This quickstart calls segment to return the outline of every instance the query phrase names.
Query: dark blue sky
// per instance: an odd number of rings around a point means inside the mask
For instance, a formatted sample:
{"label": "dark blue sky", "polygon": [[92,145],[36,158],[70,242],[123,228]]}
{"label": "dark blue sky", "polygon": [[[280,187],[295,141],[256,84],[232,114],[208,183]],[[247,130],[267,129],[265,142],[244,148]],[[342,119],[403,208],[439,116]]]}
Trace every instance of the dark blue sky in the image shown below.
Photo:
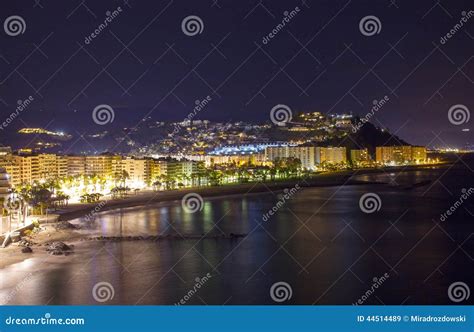
{"label": "dark blue sky", "polygon": [[[470,110],[474,109],[473,89],[474,71],[474,16],[443,46],[440,41],[462,17],[462,12],[472,10],[472,1],[396,0],[351,1],[347,0],[305,1],[266,1],[248,0],[158,1],[114,0],[102,1],[27,0],[2,2],[1,22],[13,15],[20,15],[26,23],[25,33],[12,37],[0,30],[0,113],[3,119],[15,110],[17,101],[32,95],[35,99],[31,106],[0,133],[0,137],[25,126],[39,126],[76,133],[98,131],[122,126],[135,127],[145,115],[163,121],[184,119],[193,109],[195,100],[211,95],[212,101],[196,118],[220,121],[268,121],[271,108],[277,104],[286,104],[294,111],[319,111],[325,113],[351,112],[363,115],[370,111],[373,100],[389,96],[389,101],[376,115],[374,123],[385,126],[410,143],[434,146],[473,144],[473,120],[461,126],[452,125],[448,119],[448,110],[452,105],[463,104]],[[92,121],[92,110],[99,104],[109,104],[115,111],[115,122],[100,127]],[[204,24],[202,33],[191,37],[184,34],[181,28],[182,19],[190,15],[199,16]],[[360,20],[367,15],[377,16],[381,23],[381,32],[370,37],[364,36],[359,29]],[[293,10],[298,5],[300,12],[266,45],[261,42],[284,17],[284,12]],[[84,41],[105,19],[107,11],[114,11],[119,5],[123,11],[88,45]]]}

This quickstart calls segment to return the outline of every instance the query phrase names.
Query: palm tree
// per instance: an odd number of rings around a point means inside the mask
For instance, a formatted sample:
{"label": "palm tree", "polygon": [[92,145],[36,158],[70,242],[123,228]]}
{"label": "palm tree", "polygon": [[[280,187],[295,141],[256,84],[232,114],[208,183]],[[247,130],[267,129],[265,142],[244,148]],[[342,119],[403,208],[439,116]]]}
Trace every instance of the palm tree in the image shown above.
{"label": "palm tree", "polygon": [[49,206],[52,193],[47,189],[43,187],[33,187],[32,191],[31,192],[31,199],[29,203],[31,206],[35,207],[39,207],[40,211],[40,216],[41,214],[42,216]]}
{"label": "palm tree", "polygon": [[160,181],[156,180],[157,181],[154,181],[152,185],[154,190],[156,191],[160,190],[158,189],[161,188],[162,184]]}
{"label": "palm tree", "polygon": [[214,170],[214,169],[210,171],[209,176],[209,180],[211,185],[216,186],[220,185],[222,181],[223,173],[219,170]]}

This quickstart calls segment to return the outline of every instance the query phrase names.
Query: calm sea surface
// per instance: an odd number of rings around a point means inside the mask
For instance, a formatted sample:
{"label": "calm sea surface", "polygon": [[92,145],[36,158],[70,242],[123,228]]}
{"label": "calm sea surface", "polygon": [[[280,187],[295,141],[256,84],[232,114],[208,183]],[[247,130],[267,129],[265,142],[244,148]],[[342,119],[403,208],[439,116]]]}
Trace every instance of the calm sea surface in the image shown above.
{"label": "calm sea surface", "polygon": [[[10,304],[97,304],[92,293],[93,286],[100,282],[106,282],[113,286],[113,298],[106,304],[174,304],[183,299],[187,304],[274,304],[269,292],[274,283],[283,281],[290,285],[293,294],[286,304],[353,304],[377,284],[375,291],[364,298],[364,304],[449,304],[448,288],[453,282],[462,281],[474,291],[474,194],[463,203],[444,222],[439,219],[462,195],[462,189],[474,187],[474,160],[469,156],[455,165],[425,170],[357,176],[359,180],[386,182],[390,184],[301,189],[265,222],[261,217],[283,198],[281,192],[205,199],[202,210],[195,213],[185,213],[179,201],[98,213],[94,223],[80,231],[90,236],[182,235],[186,236],[246,233],[246,238],[164,239],[157,241],[129,241],[113,242],[83,241],[75,243],[75,253],[69,256],[53,256],[37,257],[0,270],[0,297],[8,298]],[[368,214],[360,210],[359,200],[365,193],[376,193],[381,199],[381,210]],[[462,304],[474,303],[474,294]],[[85,221],[78,218],[74,223],[84,225]],[[418,187],[411,184],[423,182]]]}

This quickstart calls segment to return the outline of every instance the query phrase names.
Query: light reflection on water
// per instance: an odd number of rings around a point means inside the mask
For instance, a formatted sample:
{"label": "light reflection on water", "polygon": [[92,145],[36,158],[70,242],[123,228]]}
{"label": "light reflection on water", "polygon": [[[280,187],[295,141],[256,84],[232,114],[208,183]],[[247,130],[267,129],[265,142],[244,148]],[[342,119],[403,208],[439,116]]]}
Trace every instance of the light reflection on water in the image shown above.
{"label": "light reflection on water", "polygon": [[[235,197],[206,199],[202,211],[187,214],[178,202],[99,213],[91,229],[83,231],[91,236],[166,235],[186,235],[248,233],[245,239],[213,238],[199,240],[178,240],[103,242],[87,241],[76,243],[75,254],[67,257],[38,257],[0,271],[0,296],[10,296],[12,304],[96,304],[90,291],[97,282],[106,281],[114,286],[115,296],[108,304],[174,304],[192,289],[196,279],[209,273],[213,276],[188,303],[193,304],[270,304],[269,288],[277,281],[286,281],[293,287],[293,296],[289,303],[351,304],[369,289],[372,279],[388,272],[390,277],[367,302],[372,304],[429,303],[448,303],[446,289],[452,281],[461,280],[472,284],[474,272],[471,260],[460,250],[440,266],[456,247],[454,240],[460,243],[474,230],[468,210],[473,211],[474,202],[466,202],[466,209],[460,209],[443,226],[449,237],[433,222],[452,204],[466,183],[466,176],[460,176],[459,170],[453,170],[450,178],[443,177],[443,185],[433,183],[419,188],[403,189],[403,185],[434,179],[444,170],[407,172],[396,176],[396,184],[302,189],[268,221],[262,221],[262,216],[278,201],[278,196],[270,193]],[[359,210],[359,197],[366,192],[375,192],[382,198],[382,207],[379,213],[366,214]],[[395,177],[389,173],[359,176],[359,180],[388,182]],[[33,274],[12,297],[12,290],[33,270]],[[472,243],[468,241],[463,250],[472,252]]]}

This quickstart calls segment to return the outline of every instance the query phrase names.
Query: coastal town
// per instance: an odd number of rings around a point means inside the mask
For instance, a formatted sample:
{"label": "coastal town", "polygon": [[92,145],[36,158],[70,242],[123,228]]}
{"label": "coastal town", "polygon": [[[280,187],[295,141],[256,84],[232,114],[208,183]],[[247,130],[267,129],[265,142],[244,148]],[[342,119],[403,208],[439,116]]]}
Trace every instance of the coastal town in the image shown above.
{"label": "coastal town", "polygon": [[27,216],[45,215],[50,208],[59,209],[75,203],[90,204],[97,204],[101,201],[119,200],[142,191],[163,191],[258,182],[273,182],[288,179],[294,179],[345,170],[378,168],[394,166],[423,165],[434,163],[439,161],[428,158],[426,148],[417,146],[388,146],[376,147],[375,159],[369,154],[368,149],[355,149],[347,151],[345,147],[328,147],[281,145],[274,144],[256,148],[247,146],[227,147],[219,154],[213,154],[175,158],[169,157],[165,158],[137,157],[106,153],[98,155],[64,155],[48,153],[35,154],[20,152],[14,152],[8,147],[0,148],[0,162],[3,211],[2,233],[12,230],[12,223],[22,227],[35,219]]}
{"label": "coastal town", "polygon": [[105,195],[110,194],[119,189],[130,191],[149,189],[162,190],[270,180],[295,177],[314,173],[359,168],[373,168],[387,166],[420,165],[436,162],[428,157],[426,148],[417,146],[392,146],[376,147],[375,159],[371,157],[367,149],[359,149],[347,151],[345,147],[328,147],[277,145],[264,147],[258,152],[245,146],[229,148],[231,154],[214,154],[176,158],[167,158],[137,157],[106,153],[98,155],[65,155],[45,153],[35,154],[15,153],[8,147],[0,148],[0,166],[6,175],[7,186],[11,193],[20,193],[26,188],[40,187],[53,188],[51,200],[67,197],[71,202],[88,201],[84,198],[94,194]]}
{"label": "coastal town", "polygon": [[[0,239],[4,246],[8,244],[8,234],[38,221],[38,216],[60,214],[73,210],[87,211],[88,218],[107,207],[130,204],[132,197],[135,201],[134,205],[155,199],[157,193],[167,194],[179,199],[183,192],[212,188],[216,193],[227,187],[230,193],[240,193],[238,186],[254,184],[247,192],[255,189],[258,183],[269,186],[284,182],[312,178],[314,186],[318,184],[318,176],[365,170],[382,170],[393,167],[423,166],[440,163],[439,153],[430,153],[426,147],[410,145],[383,128],[377,127],[363,118],[349,114],[324,115],[319,112],[297,113],[294,119],[287,118],[282,122],[274,121],[262,124],[236,123],[219,124],[204,120],[186,120],[182,122],[168,123],[145,121],[147,131],[160,132],[159,139],[146,134],[140,139],[132,135],[128,135],[130,150],[112,153],[108,148],[92,151],[87,148],[65,149],[74,136],[69,133],[38,128],[21,128],[16,134],[18,138],[14,145],[0,147],[1,200],[3,208]],[[113,134],[107,132],[87,136],[97,147],[103,143],[103,139]],[[33,136],[25,145],[20,138]]]}

